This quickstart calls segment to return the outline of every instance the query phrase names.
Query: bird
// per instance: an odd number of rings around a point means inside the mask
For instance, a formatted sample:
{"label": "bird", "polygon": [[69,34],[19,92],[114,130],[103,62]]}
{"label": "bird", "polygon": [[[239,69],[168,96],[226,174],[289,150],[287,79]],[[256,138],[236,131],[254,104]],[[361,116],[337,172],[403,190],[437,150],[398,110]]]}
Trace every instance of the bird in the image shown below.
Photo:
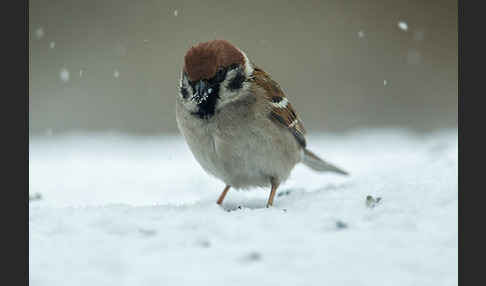
{"label": "bird", "polygon": [[221,206],[230,188],[241,190],[253,188],[271,188],[266,207],[273,206],[275,194],[279,186],[288,179],[295,164],[302,163],[316,172],[330,172],[349,176],[348,172],[322,159],[307,148],[303,123],[280,86],[271,76],[249,59],[243,50],[226,40],[218,39],[199,43],[189,48],[184,57],[184,65],[181,72],[176,105],[176,119],[178,127],[194,157],[206,172],[224,182],[225,186],[216,203]]}

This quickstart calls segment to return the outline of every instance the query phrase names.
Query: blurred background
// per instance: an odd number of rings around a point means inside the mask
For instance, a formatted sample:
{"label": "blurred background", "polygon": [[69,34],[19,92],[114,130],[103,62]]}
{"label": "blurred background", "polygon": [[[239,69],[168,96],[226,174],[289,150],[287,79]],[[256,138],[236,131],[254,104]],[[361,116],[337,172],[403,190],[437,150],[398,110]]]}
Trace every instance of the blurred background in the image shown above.
{"label": "blurred background", "polygon": [[302,118],[308,131],[344,132],[350,130],[374,127],[398,127],[422,132],[457,127],[458,62],[457,21],[457,0],[433,0],[393,1],[389,0],[267,1],[248,0],[244,1],[106,0],[30,0],[30,30],[29,117],[30,135],[49,135],[70,132],[119,132],[144,135],[153,135],[177,132],[174,108],[179,77],[185,52],[197,42],[218,39],[229,40],[246,52],[249,57],[278,81]]}

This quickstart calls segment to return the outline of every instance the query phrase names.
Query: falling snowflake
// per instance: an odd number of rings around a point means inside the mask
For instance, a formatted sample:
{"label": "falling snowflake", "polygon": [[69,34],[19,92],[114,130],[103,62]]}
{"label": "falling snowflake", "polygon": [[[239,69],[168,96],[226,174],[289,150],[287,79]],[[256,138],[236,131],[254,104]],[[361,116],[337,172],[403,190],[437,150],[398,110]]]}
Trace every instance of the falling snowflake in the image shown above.
{"label": "falling snowflake", "polygon": [[42,27],[40,27],[36,29],[35,34],[38,39],[41,39],[44,35],[44,31]]}
{"label": "falling snowflake", "polygon": [[406,22],[402,21],[400,21],[399,23],[398,21],[398,26],[401,30],[406,31],[408,30],[408,24]]}
{"label": "falling snowflake", "polygon": [[51,41],[49,45],[49,46],[51,49],[55,48],[56,43],[53,41]]}
{"label": "falling snowflake", "polygon": [[177,17],[179,12],[177,11],[179,10],[174,10],[174,16],[176,16]]}
{"label": "falling snowflake", "polygon": [[118,70],[114,70],[113,76],[116,78],[119,78],[120,74]]}
{"label": "falling snowflake", "polygon": [[387,84],[387,80],[383,80],[385,81],[383,83],[385,87]]}
{"label": "falling snowflake", "polygon": [[364,31],[359,31],[358,33],[358,37],[361,38],[363,38],[365,35]]}
{"label": "falling snowflake", "polygon": [[69,81],[70,75],[69,70],[65,68],[62,68],[60,71],[59,76],[62,81],[65,82]]}
{"label": "falling snowflake", "polygon": [[80,69],[79,74],[80,77],[82,77],[84,73],[84,70],[82,69]]}

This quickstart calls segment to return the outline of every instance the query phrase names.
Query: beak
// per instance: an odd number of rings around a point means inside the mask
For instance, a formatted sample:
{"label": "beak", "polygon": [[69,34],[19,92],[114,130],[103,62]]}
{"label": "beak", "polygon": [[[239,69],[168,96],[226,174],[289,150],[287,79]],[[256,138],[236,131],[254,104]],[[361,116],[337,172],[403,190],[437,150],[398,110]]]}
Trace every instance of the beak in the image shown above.
{"label": "beak", "polygon": [[209,90],[208,92],[209,87],[208,83],[206,81],[202,80],[201,80],[197,82],[194,87],[195,92],[192,98],[192,100],[196,101],[199,104],[206,100],[209,95]]}

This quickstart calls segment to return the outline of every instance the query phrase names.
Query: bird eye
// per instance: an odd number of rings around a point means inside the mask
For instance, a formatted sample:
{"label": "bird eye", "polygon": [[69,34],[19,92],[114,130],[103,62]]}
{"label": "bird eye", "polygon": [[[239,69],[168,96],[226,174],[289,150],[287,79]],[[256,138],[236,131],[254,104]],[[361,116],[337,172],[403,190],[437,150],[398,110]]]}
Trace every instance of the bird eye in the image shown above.
{"label": "bird eye", "polygon": [[235,69],[239,67],[239,64],[233,64],[229,66],[230,71],[231,70]]}
{"label": "bird eye", "polygon": [[220,68],[217,72],[215,76],[215,80],[216,82],[220,82],[224,81],[226,74],[226,69]]}

